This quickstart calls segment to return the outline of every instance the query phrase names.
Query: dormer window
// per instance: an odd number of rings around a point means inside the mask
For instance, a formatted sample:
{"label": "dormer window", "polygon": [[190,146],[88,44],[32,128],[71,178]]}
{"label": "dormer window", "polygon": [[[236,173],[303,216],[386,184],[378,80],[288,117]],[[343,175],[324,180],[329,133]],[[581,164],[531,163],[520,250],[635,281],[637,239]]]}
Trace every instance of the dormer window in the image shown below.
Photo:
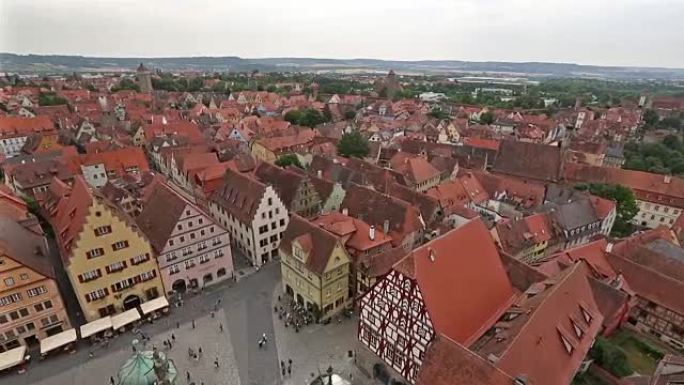
{"label": "dormer window", "polygon": [[575,320],[571,318],[571,323],[573,327],[575,334],[580,340],[584,334],[584,330],[578,324]]}
{"label": "dormer window", "polygon": [[560,328],[557,328],[558,334],[562,344],[568,354],[572,354],[574,350],[574,347],[570,340]]}
{"label": "dormer window", "polygon": [[583,316],[588,325],[589,324],[590,324],[592,320],[593,317],[592,316],[588,311],[584,305],[580,304],[580,309]]}

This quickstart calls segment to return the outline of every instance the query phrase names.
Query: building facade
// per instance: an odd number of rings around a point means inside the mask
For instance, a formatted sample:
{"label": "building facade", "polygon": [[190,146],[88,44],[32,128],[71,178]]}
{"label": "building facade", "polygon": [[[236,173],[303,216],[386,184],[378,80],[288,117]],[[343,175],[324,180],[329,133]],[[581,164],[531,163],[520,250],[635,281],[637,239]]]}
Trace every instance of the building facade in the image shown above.
{"label": "building facade", "polygon": [[47,243],[44,237],[13,218],[0,214],[0,353],[17,347],[21,345],[34,346],[42,339],[70,328],[70,322],[56,282],[54,272],[48,258]]}
{"label": "building facade", "polygon": [[350,269],[350,258],[339,238],[301,217],[293,215],[285,232],[280,248],[283,290],[298,303],[318,316],[328,317],[344,309],[350,297],[348,292]]}
{"label": "building facade", "polygon": [[254,266],[259,266],[277,257],[280,241],[289,221],[288,210],[272,186],[267,185],[228,169],[224,177],[223,184],[210,196],[208,205],[211,216],[221,225],[229,230],[233,244],[247,257]]}
{"label": "building facade", "polygon": [[43,207],[55,232],[67,273],[85,318],[90,321],[127,310],[137,306],[141,303],[164,295],[165,292],[151,245],[134,223],[113,204],[97,193],[90,191],[82,177],[76,176],[72,188],[55,179],[51,185]]}
{"label": "building facade", "polygon": [[196,288],[208,286],[234,277],[229,232],[217,223],[207,214],[168,187],[161,181],[154,186],[144,205],[144,209],[135,220],[151,242],[156,254],[162,280],[167,291],[183,292],[188,288]]}

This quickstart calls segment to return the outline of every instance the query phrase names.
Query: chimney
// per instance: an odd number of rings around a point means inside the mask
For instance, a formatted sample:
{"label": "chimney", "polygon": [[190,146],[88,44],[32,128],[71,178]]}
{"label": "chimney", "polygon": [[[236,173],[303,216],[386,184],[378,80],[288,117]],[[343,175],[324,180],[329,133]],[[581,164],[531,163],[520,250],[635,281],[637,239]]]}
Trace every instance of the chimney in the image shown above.
{"label": "chimney", "polygon": [[342,214],[346,216],[348,216],[348,210],[347,208],[343,208],[342,210]]}
{"label": "chimney", "polygon": [[609,253],[611,252],[613,247],[613,243],[608,243],[605,248],[605,251]]}
{"label": "chimney", "polygon": [[667,184],[671,183],[672,176],[670,175],[664,175],[664,183]]}
{"label": "chimney", "polygon": [[371,241],[374,241],[375,239],[375,226],[373,225],[371,225],[369,231],[369,237]]}
{"label": "chimney", "polygon": [[318,178],[322,178],[322,170],[317,170],[317,176]]}
{"label": "chimney", "polygon": [[436,254],[432,248],[428,248],[429,254],[429,258],[431,262],[434,262],[436,258]]}
{"label": "chimney", "polygon": [[389,233],[389,229],[390,223],[388,219],[385,219],[383,223],[383,232],[387,235]]}
{"label": "chimney", "polygon": [[524,376],[519,376],[516,376],[513,382],[514,385],[527,385],[527,378]]}

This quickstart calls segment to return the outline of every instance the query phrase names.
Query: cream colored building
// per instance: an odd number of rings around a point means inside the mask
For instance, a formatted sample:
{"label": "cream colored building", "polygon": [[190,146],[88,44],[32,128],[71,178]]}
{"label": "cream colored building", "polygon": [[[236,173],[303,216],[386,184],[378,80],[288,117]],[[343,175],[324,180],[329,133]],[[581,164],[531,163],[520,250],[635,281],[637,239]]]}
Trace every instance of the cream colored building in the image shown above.
{"label": "cream colored building", "polygon": [[228,169],[221,186],[209,198],[209,213],[220,225],[229,230],[232,242],[251,262],[255,266],[259,266],[277,257],[279,245],[289,221],[288,210],[272,186],[268,186],[247,176]]}

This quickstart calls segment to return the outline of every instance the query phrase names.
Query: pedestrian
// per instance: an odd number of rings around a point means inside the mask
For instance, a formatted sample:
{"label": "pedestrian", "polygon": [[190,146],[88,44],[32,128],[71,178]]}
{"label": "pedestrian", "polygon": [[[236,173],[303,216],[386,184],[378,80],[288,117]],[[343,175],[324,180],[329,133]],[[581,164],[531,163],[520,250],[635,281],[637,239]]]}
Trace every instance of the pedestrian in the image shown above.
{"label": "pedestrian", "polygon": [[219,298],[217,302],[218,302],[218,305],[222,304],[221,303],[221,299]]}
{"label": "pedestrian", "polygon": [[193,318],[192,323],[192,329],[195,329],[195,321]]}
{"label": "pedestrian", "polygon": [[294,361],[290,358],[289,360],[288,358],[288,362],[289,366],[292,366],[293,362]]}
{"label": "pedestrian", "polygon": [[223,327],[222,323],[219,323],[219,328],[220,332],[223,332]]}
{"label": "pedestrian", "polygon": [[188,382],[190,381],[191,377],[190,372],[188,371],[186,371],[186,377]]}
{"label": "pedestrian", "polygon": [[180,325],[180,323],[178,322],[176,322],[176,328],[178,329]]}
{"label": "pedestrian", "polygon": [[202,351],[203,353],[201,346],[200,346],[198,350],[199,356],[201,357],[202,355]]}
{"label": "pedestrian", "polygon": [[282,368],[285,369],[285,364],[283,360],[281,360],[280,363]]}
{"label": "pedestrian", "polygon": [[286,373],[286,369],[283,365],[282,370],[282,376],[285,377]]}
{"label": "pedestrian", "polygon": [[192,348],[188,348],[188,356],[191,357],[194,355],[193,349]]}
{"label": "pedestrian", "polygon": [[115,383],[113,376],[110,376],[110,377],[109,381],[110,385],[114,385]]}
{"label": "pedestrian", "polygon": [[175,342],[176,339],[175,334],[172,333],[171,336],[172,341]]}
{"label": "pedestrian", "polygon": [[214,361],[215,368],[217,369],[219,368],[219,364],[218,357],[216,357]]}
{"label": "pedestrian", "polygon": [[290,366],[289,365],[287,369],[288,375],[289,376],[291,376],[292,367]]}
{"label": "pedestrian", "polygon": [[215,316],[215,315],[214,311],[211,311],[210,315],[211,313],[211,318],[214,318]]}

